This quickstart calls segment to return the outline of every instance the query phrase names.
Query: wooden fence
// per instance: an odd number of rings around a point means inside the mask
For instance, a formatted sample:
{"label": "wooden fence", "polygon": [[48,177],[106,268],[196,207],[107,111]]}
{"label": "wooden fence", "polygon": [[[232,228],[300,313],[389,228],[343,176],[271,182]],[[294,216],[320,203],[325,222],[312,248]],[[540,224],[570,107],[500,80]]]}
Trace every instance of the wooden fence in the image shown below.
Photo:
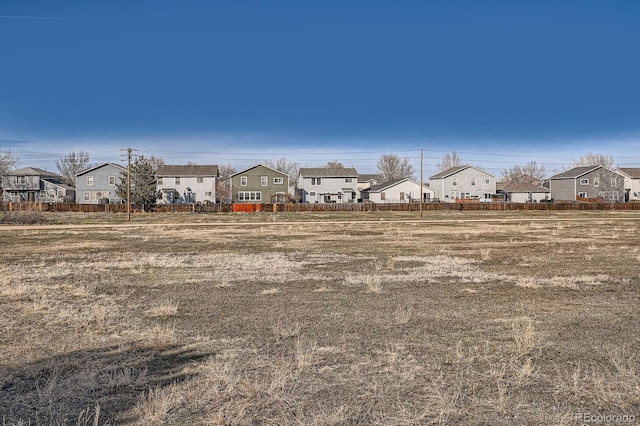
{"label": "wooden fence", "polygon": [[[281,203],[276,204],[264,203],[259,205],[251,204],[167,204],[154,206],[151,213],[168,213],[172,212],[191,213],[269,212],[342,212],[411,211],[420,211],[420,206],[416,203]],[[577,211],[592,210],[640,210],[640,202],[618,203],[575,202],[535,203],[516,203],[504,202],[482,203],[444,203],[425,203],[422,207],[424,211],[442,210],[457,211],[494,211],[541,210],[573,210]],[[0,211],[21,212],[49,212],[118,213],[127,213],[127,206],[123,204],[105,204],[46,203],[34,202],[1,202]],[[141,211],[132,209],[133,214]]]}

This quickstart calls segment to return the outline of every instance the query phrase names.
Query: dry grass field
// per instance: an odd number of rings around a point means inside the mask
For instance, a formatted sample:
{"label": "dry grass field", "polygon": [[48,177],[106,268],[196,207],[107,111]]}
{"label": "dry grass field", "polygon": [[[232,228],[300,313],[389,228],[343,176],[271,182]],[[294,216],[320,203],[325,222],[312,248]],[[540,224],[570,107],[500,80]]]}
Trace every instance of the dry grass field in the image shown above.
{"label": "dry grass field", "polygon": [[[640,214],[631,212],[430,212],[420,221],[418,213],[320,214],[162,215],[136,216],[128,227],[122,216],[40,214],[36,217],[5,216],[0,231],[0,417],[2,425],[186,424],[221,425],[277,424],[310,425],[361,424],[398,425],[427,424],[576,424],[576,414],[640,418]],[[71,227],[39,226],[43,224],[73,223]],[[78,226],[79,222],[105,224],[110,226]],[[9,226],[24,222],[35,224],[24,227]]]}

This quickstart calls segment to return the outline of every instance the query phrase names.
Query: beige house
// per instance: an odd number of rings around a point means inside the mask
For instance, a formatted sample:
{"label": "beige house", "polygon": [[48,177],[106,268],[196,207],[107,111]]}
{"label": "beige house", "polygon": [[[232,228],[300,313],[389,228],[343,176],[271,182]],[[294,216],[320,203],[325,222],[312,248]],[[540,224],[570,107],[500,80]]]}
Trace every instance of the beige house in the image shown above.
{"label": "beige house", "polygon": [[496,192],[503,195],[503,200],[509,202],[521,203],[546,201],[551,199],[551,193],[550,189],[537,185],[535,185],[514,179],[514,180],[506,182],[498,182],[496,185]]}
{"label": "beige house", "polygon": [[[419,183],[414,181],[409,178],[403,178],[394,180],[365,189],[361,192],[362,200],[377,203],[402,203],[419,202],[421,189]],[[423,185],[422,189],[423,201],[428,202],[433,200],[434,196],[434,191],[428,187]]]}
{"label": "beige house", "polygon": [[629,201],[636,202],[640,201],[640,168],[617,168],[615,171],[619,173],[624,177],[625,201]]}
{"label": "beige house", "polygon": [[279,171],[261,164],[259,164],[236,173],[230,176],[232,201],[234,203],[267,203],[286,202],[290,200],[289,185],[289,176],[285,173]]}
{"label": "beige house", "polygon": [[434,192],[434,197],[443,202],[455,202],[460,199],[468,199],[491,200],[492,195],[496,193],[496,180],[494,176],[474,166],[466,165],[451,168],[430,177],[430,187]]}

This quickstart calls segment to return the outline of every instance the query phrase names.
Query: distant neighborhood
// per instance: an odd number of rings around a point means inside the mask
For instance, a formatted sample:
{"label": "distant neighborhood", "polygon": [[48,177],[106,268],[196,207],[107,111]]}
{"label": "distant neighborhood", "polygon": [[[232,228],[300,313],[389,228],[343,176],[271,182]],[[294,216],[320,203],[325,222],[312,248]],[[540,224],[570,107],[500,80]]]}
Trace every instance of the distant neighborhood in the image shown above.
{"label": "distant neighborhood", "polygon": [[[384,166],[380,174],[361,174],[353,167],[345,167],[337,161],[329,161],[325,167],[288,167],[273,163],[256,164],[239,172],[228,165],[166,164],[162,161],[148,162],[142,157],[141,161],[136,160],[133,169],[111,162],[90,166],[69,175],[68,168],[58,166],[67,176],[34,167],[25,167],[5,172],[0,175],[1,200],[5,202],[26,202],[100,204],[117,204],[126,202],[126,186],[128,181],[130,190],[140,192],[141,188],[145,188],[148,204],[287,203],[451,203],[552,203],[558,201],[622,203],[640,201],[640,168],[607,167],[600,165],[579,165],[547,178],[526,174],[527,169],[516,167],[499,178],[474,165],[456,164],[449,167],[440,167],[441,171],[420,181],[407,162],[394,173],[385,173]],[[402,165],[401,158],[386,158]]]}

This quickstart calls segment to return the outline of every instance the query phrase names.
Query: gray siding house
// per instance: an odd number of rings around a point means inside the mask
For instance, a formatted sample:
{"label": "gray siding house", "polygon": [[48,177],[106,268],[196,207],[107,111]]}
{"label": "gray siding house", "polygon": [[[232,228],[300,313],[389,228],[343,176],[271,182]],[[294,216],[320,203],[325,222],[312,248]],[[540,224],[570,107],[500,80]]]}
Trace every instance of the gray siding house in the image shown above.
{"label": "gray siding house", "polygon": [[289,178],[287,174],[261,164],[259,164],[236,173],[230,176],[232,200],[233,203],[265,203],[286,202],[290,200],[289,187]]}
{"label": "gray siding house", "polygon": [[299,173],[299,179],[298,183],[302,202],[311,203],[335,203],[356,202],[358,173],[355,168],[300,168]]}
{"label": "gray siding house", "polygon": [[7,173],[0,178],[2,185],[2,201],[25,202],[63,202],[73,198],[74,194],[73,188],[62,183],[63,179],[60,175],[41,169],[33,167],[27,167],[12,171]]}
{"label": "gray siding house", "polygon": [[124,201],[116,195],[116,187],[121,182],[121,173],[126,173],[127,169],[117,164],[108,162],[81,172],[76,175],[76,203],[81,204],[98,204],[107,200],[110,203],[121,203]]}
{"label": "gray siding house", "polygon": [[491,200],[492,195],[496,193],[496,180],[494,176],[478,168],[469,165],[465,165],[451,168],[430,177],[430,187],[435,193],[435,197],[441,201],[448,202],[454,202],[458,199],[466,199],[477,198],[480,200]]}
{"label": "gray siding house", "polygon": [[549,178],[550,187],[554,200],[573,201],[587,199],[591,200],[598,199],[606,201],[612,201],[623,202],[625,198],[625,180],[623,174],[605,168],[601,166],[585,166],[574,168]]}

